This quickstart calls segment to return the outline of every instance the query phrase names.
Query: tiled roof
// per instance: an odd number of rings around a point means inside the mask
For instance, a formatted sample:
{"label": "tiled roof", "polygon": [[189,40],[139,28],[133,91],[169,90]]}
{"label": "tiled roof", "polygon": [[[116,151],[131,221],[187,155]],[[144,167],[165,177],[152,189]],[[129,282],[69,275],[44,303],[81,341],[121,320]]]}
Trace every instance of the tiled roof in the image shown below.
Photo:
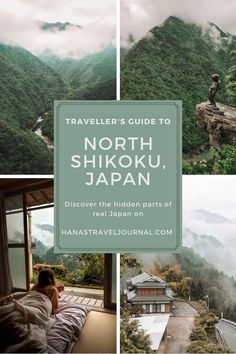
{"label": "tiled roof", "polygon": [[166,282],[162,283],[156,282],[158,281],[152,280],[154,281],[146,281],[142,283],[138,283],[136,284],[136,288],[166,288],[168,284]]}
{"label": "tiled roof", "polygon": [[147,271],[143,272],[143,273],[131,278],[130,280],[133,286],[140,283],[149,282],[157,282],[163,284],[168,284],[165,281],[158,277],[153,275]]}
{"label": "tiled roof", "polygon": [[129,302],[139,302],[148,303],[150,302],[155,303],[159,303],[168,302],[168,303],[173,300],[172,298],[166,295],[152,295],[148,296],[136,296],[129,299]]}

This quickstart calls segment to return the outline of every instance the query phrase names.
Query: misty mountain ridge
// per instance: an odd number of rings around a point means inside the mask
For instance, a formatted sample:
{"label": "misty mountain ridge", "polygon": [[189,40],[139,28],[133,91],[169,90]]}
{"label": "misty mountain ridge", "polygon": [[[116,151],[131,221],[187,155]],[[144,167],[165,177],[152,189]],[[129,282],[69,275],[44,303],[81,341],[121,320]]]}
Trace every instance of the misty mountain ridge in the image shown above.
{"label": "misty mountain ridge", "polygon": [[234,39],[235,41],[235,36],[231,35],[230,33],[226,33],[220,29],[217,25],[211,22],[208,22],[206,27],[203,27],[203,39],[207,41],[208,41],[209,38],[211,43],[215,43],[215,49],[217,50],[222,49],[226,49],[227,51],[227,47]]}
{"label": "misty mountain ridge", "polygon": [[[53,113],[53,100],[69,99],[74,100],[97,100],[116,99],[116,49],[109,47],[102,51],[79,60],[63,59],[49,53],[39,57],[33,54],[24,48],[0,43],[0,104],[1,108],[0,115],[0,174],[53,174],[53,158],[52,147],[54,134]],[[58,22],[44,24],[44,31],[53,30],[62,31],[67,29],[72,24]],[[35,133],[35,125],[41,130],[44,140]],[[44,141],[49,139],[51,143],[47,145]]]}
{"label": "misty mountain ridge", "polygon": [[48,174],[53,172],[53,155],[43,140],[31,131],[39,116],[53,107],[53,101],[56,99],[62,99],[66,93],[66,86],[60,75],[34,55],[27,50],[23,48],[0,44],[0,104],[1,108],[0,115],[0,173],[5,174]]}
{"label": "misty mountain ridge", "polygon": [[195,233],[186,227],[183,231],[183,242],[187,247],[196,249],[196,248],[201,251],[201,249],[206,249],[223,248],[224,244],[217,239],[216,237],[209,235],[199,234]]}
{"label": "misty mountain ridge", "polygon": [[205,259],[214,266],[217,270],[222,271],[229,276],[236,276],[236,260],[234,254],[235,242],[230,241],[230,239],[226,241],[222,238],[222,242],[216,237],[211,235],[201,234],[193,231],[189,228],[183,228],[183,244],[185,247],[192,248],[195,252],[197,254]]}
{"label": "misty mountain ridge", "polygon": [[174,16],[170,16],[161,25],[153,28],[140,40],[134,44],[129,50],[124,53],[121,68],[121,98],[125,100],[183,100],[183,151],[185,154],[194,153],[198,153],[203,146],[207,146],[208,140],[208,136],[197,125],[194,113],[196,104],[207,100],[208,96],[208,89],[211,83],[211,77],[213,73],[219,73],[222,83],[222,89],[218,94],[217,100],[228,105],[228,97],[224,89],[224,81],[227,71],[231,64],[230,52],[236,49],[236,37],[223,31],[215,24],[210,23],[204,26],[188,22]]}
{"label": "misty mountain ridge", "polygon": [[193,211],[192,214],[194,218],[199,220],[203,220],[208,223],[218,224],[225,223],[232,223],[232,221],[225,217],[217,213],[215,213],[208,211],[204,209],[200,209]]}
{"label": "misty mountain ridge", "polygon": [[32,241],[35,245],[36,246],[32,249],[32,253],[37,255],[41,258],[43,258],[46,254],[49,248],[50,247],[48,247],[40,240],[36,237],[34,236],[32,236]]}
{"label": "misty mountain ridge", "polygon": [[60,21],[54,23],[42,22],[39,23],[42,30],[50,32],[55,33],[59,31],[63,31],[67,30],[71,28],[76,28],[81,29],[82,27],[76,24],[73,24],[69,22],[58,22]]}
{"label": "misty mountain ridge", "polygon": [[54,233],[54,226],[49,224],[36,224],[35,226],[40,229],[46,231],[51,232],[49,233]]}
{"label": "misty mountain ridge", "polygon": [[[225,32],[219,27],[214,23],[209,21],[204,25],[195,23],[192,21],[187,21],[186,19],[177,17],[175,16],[169,16],[168,18],[159,25],[149,30],[144,37],[145,38],[151,38],[153,35],[153,30],[156,28],[163,28],[161,27],[172,25],[173,23],[177,23],[181,24],[181,22],[183,22],[190,25],[197,26],[201,29],[202,35],[202,39],[210,44],[214,43],[217,49],[223,48],[229,44],[234,40],[235,40],[235,36],[234,36],[227,32]],[[131,46],[138,42],[136,42],[132,34],[130,34],[129,39],[130,46]]]}
{"label": "misty mountain ridge", "polygon": [[[141,271],[147,270],[152,271],[159,268],[157,266],[166,268],[166,266],[173,265],[174,267],[179,266],[181,267],[181,271],[187,276],[191,276],[191,296],[192,300],[202,301],[208,294],[210,302],[210,309],[214,311],[217,316],[220,316],[222,311],[224,314],[224,318],[234,321],[236,321],[236,305],[235,301],[236,295],[236,283],[235,278],[231,276],[226,272],[219,270],[206,258],[202,257],[192,248],[183,247],[180,253],[174,254],[167,253],[153,254],[136,254],[137,258],[142,261],[144,267]],[[126,285],[123,280],[122,284],[125,289]],[[124,279],[125,281],[127,278],[126,273]]]}

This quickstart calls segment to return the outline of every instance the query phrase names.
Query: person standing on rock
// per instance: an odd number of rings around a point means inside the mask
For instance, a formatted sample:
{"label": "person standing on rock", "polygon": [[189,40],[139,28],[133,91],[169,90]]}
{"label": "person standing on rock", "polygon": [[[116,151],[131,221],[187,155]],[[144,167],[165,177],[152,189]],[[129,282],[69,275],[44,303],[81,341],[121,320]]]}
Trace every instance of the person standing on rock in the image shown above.
{"label": "person standing on rock", "polygon": [[214,109],[219,109],[216,105],[215,97],[217,92],[219,91],[221,82],[219,78],[220,78],[218,74],[213,74],[212,77],[213,82],[208,91],[208,98],[210,102],[210,104],[213,108]]}

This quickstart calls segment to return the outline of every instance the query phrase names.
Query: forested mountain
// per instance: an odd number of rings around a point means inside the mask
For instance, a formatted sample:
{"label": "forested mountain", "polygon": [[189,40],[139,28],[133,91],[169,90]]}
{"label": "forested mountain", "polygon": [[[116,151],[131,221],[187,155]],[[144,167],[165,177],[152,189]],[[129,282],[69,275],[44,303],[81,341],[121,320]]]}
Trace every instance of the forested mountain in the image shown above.
{"label": "forested mountain", "polygon": [[[137,255],[136,257],[143,262],[144,267],[140,271],[147,269],[153,274],[159,276],[170,284],[172,288],[179,296],[198,301],[206,301],[206,296],[208,296],[210,310],[220,317],[222,311],[225,318],[236,322],[236,283],[235,278],[229,276],[225,273],[219,271],[207,260],[199,255],[195,250],[191,248],[183,247],[179,254],[157,254],[154,259],[150,262],[150,255]],[[123,278],[127,279],[126,274]]]}
{"label": "forested mountain", "polygon": [[236,280],[217,270],[203,258],[199,257],[192,249],[184,248],[183,249],[180,255],[176,255],[176,260],[186,275],[190,276],[192,280],[190,285],[191,297],[195,300],[203,300],[206,295],[209,296],[209,303],[210,309],[214,311],[219,318],[222,311],[225,318],[236,322]]}
{"label": "forested mountain", "polygon": [[[80,60],[69,59],[61,59],[52,55],[44,55],[39,58],[23,48],[0,44],[0,163],[0,174],[51,174],[53,170],[53,153],[42,138],[35,134],[36,130],[46,138],[53,142],[53,101],[63,99],[103,100],[116,98],[115,69],[116,65],[114,48],[108,48],[99,53],[88,56]],[[41,28],[46,31],[56,32],[66,30],[68,26],[80,26],[57,22],[58,23],[42,23]]]}
{"label": "forested mountain", "polygon": [[67,94],[65,98],[71,100],[115,100],[116,98],[116,81],[115,76],[114,78],[104,81],[93,84],[88,85],[85,87],[78,88],[71,91]]}
{"label": "forested mountain", "polygon": [[66,92],[64,83],[58,74],[39,59],[23,48],[13,47],[6,45],[0,44],[0,104],[1,108],[0,113],[0,118],[6,120],[10,123],[23,129],[31,129],[35,123],[37,118],[46,111],[51,108],[54,99],[58,99],[63,98]]}
{"label": "forested mountain", "polygon": [[80,28],[82,27],[78,25],[74,25],[69,22],[59,22],[51,23],[43,22],[45,23],[41,23],[40,28],[46,31],[63,31],[67,29],[65,28],[71,27],[69,26],[74,27]]}
{"label": "forested mountain", "polygon": [[33,237],[33,241],[35,245],[35,247],[33,249],[33,254],[43,258],[47,252],[48,250],[48,249],[44,244],[44,243],[39,240],[35,237]]}
{"label": "forested mountain", "polygon": [[121,68],[121,95],[122,99],[127,99],[146,100],[150,99],[171,100],[183,100],[183,150],[185,153],[197,150],[203,143],[207,141],[207,136],[196,126],[196,119],[194,115],[196,104],[208,99],[208,89],[211,83],[211,74],[218,73],[221,77],[223,88],[219,94],[217,100],[227,104],[227,99],[224,87],[224,79],[227,70],[230,65],[230,52],[236,48],[236,37],[224,32],[215,25],[210,23],[204,28],[196,24],[191,23],[187,23],[180,19],[170,16],[160,27],[155,27],[149,31],[145,37],[131,47],[131,48],[124,56]]}
{"label": "forested mountain", "polygon": [[29,130],[25,131],[15,126],[3,121],[4,116],[1,116],[0,123],[0,174],[53,174],[53,155],[44,142],[32,132]]}
{"label": "forested mountain", "polygon": [[[49,55],[45,56],[41,56],[41,59],[59,74],[63,79],[67,87],[67,93],[63,99],[69,100],[116,100],[116,49],[109,47],[99,53],[89,55],[80,60],[70,59],[69,58],[64,60],[54,56]],[[42,126],[43,135],[44,134],[49,137],[52,142],[53,140],[53,113],[51,110],[43,121]]]}
{"label": "forested mountain", "polygon": [[[69,58],[64,60],[54,56],[49,55],[45,56],[40,56],[42,60],[57,72],[58,72],[63,79],[69,86],[70,90],[79,90],[81,92],[89,87],[99,84],[103,83],[109,80],[115,79],[116,73],[116,52],[115,48],[110,47],[98,53],[89,55],[85,57],[80,60],[76,59],[71,59]],[[106,99],[106,96],[103,98]]]}
{"label": "forested mountain", "polygon": [[48,173],[52,173],[52,153],[47,147],[44,142],[31,131],[36,122],[37,118],[46,111],[52,108],[54,99],[62,99],[66,93],[65,84],[58,74],[39,59],[23,48],[13,47],[6,45],[0,44],[0,123],[1,127],[0,132],[0,174]]}

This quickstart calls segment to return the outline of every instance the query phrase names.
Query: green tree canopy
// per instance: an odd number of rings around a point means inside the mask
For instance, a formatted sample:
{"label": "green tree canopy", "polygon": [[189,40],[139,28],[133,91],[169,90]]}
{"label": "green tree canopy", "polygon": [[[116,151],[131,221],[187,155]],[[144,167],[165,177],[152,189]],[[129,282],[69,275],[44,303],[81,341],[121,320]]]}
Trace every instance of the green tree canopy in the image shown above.
{"label": "green tree canopy", "polygon": [[134,320],[130,318],[129,312],[125,311],[122,316],[120,328],[120,337],[121,353],[125,354],[126,353],[152,353],[150,336],[146,334],[145,333],[140,327],[138,320]]}
{"label": "green tree canopy", "polygon": [[236,50],[232,50],[230,54],[233,65],[228,69],[228,72],[226,78],[226,91],[228,96],[228,100],[231,105],[235,107],[236,107]]}

